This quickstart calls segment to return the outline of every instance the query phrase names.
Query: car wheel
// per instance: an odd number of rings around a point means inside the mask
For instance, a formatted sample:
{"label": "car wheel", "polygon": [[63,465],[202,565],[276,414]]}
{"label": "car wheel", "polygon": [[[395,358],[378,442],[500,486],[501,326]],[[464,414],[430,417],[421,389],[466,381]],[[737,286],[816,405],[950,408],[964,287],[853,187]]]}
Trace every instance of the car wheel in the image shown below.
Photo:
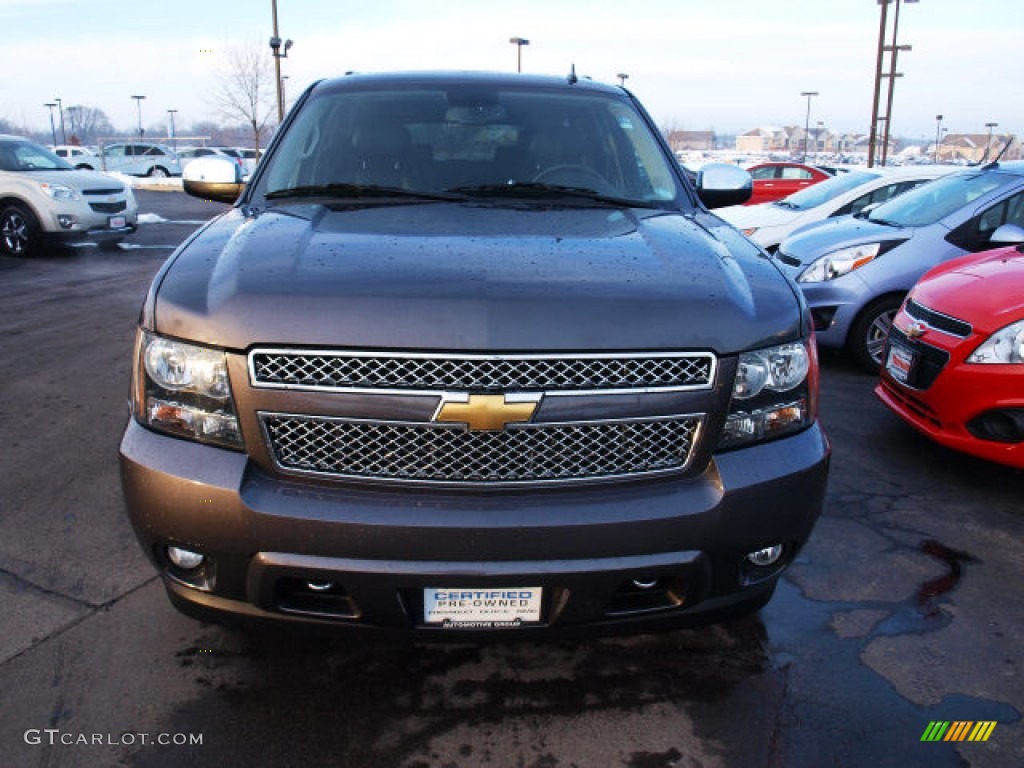
{"label": "car wheel", "polygon": [[94,168],[90,165],[83,163],[79,163],[81,164],[75,165],[76,169],[83,170],[94,170]]}
{"label": "car wheel", "polygon": [[155,178],[166,178],[170,175],[167,170],[159,166],[155,166],[150,169],[149,176]]}
{"label": "car wheel", "polygon": [[851,328],[848,341],[849,349],[856,362],[867,372],[877,374],[881,366],[886,340],[894,318],[902,303],[902,296],[884,296],[868,304],[857,318]]}
{"label": "car wheel", "polygon": [[5,254],[11,256],[26,257],[35,255],[41,246],[41,229],[33,213],[22,205],[12,203],[0,210],[0,249]]}

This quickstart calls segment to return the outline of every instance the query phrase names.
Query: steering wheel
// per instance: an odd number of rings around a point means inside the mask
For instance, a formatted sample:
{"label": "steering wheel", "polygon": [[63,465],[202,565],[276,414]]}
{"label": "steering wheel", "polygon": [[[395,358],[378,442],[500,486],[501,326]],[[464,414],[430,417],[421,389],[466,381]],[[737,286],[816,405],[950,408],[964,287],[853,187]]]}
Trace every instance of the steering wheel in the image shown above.
{"label": "steering wheel", "polygon": [[599,173],[593,169],[584,165],[567,163],[552,166],[541,171],[534,176],[533,181],[540,183],[549,183],[590,189],[602,193],[612,192],[610,183]]}

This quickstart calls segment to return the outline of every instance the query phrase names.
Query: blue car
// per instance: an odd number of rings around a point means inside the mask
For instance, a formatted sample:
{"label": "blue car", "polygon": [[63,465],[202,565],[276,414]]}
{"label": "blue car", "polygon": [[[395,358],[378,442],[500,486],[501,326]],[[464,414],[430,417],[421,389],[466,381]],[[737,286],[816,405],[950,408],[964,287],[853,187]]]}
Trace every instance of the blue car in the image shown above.
{"label": "blue car", "polygon": [[819,347],[846,349],[867,371],[878,372],[889,327],[907,292],[927,270],[946,260],[1021,240],[1024,223],[1024,162],[1015,161],[972,168],[929,182],[865,213],[827,220],[784,239],[775,255],[784,270],[797,281],[811,309]]}

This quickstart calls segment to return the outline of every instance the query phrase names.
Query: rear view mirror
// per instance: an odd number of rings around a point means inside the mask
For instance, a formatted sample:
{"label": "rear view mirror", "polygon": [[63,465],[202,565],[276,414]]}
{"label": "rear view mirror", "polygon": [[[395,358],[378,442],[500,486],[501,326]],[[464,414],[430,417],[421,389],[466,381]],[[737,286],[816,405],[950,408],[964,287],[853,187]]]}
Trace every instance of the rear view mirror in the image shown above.
{"label": "rear view mirror", "polygon": [[237,164],[226,159],[211,157],[195,159],[185,167],[183,174],[183,188],[186,193],[198,198],[226,203],[234,203],[244,188],[240,169]]}
{"label": "rear view mirror", "polygon": [[996,229],[991,235],[989,240],[992,245],[1008,245],[1020,243],[1024,243],[1024,228],[1016,224],[1003,224]]}

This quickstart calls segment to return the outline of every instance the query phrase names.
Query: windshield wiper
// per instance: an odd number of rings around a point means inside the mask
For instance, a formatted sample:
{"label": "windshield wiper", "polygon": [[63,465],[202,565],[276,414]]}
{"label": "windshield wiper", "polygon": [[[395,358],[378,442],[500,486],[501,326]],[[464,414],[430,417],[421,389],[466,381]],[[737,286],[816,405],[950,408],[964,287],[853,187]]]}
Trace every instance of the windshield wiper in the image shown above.
{"label": "windshield wiper", "polygon": [[274,190],[265,194],[267,200],[308,197],[357,198],[399,198],[432,201],[464,201],[464,197],[451,194],[410,190],[402,188],[348,183],[331,183],[318,185],[308,185]]}
{"label": "windshield wiper", "polygon": [[903,226],[897,222],[879,218],[873,218],[870,214],[866,217],[868,221],[885,226],[897,228]]}
{"label": "windshield wiper", "polygon": [[511,181],[506,183],[497,183],[449,188],[444,192],[472,196],[502,198],[513,198],[546,199],[564,197],[579,199],[619,206],[634,207],[654,207],[649,201],[628,199],[604,194],[593,189],[580,187],[557,185],[538,182],[521,182]]}

